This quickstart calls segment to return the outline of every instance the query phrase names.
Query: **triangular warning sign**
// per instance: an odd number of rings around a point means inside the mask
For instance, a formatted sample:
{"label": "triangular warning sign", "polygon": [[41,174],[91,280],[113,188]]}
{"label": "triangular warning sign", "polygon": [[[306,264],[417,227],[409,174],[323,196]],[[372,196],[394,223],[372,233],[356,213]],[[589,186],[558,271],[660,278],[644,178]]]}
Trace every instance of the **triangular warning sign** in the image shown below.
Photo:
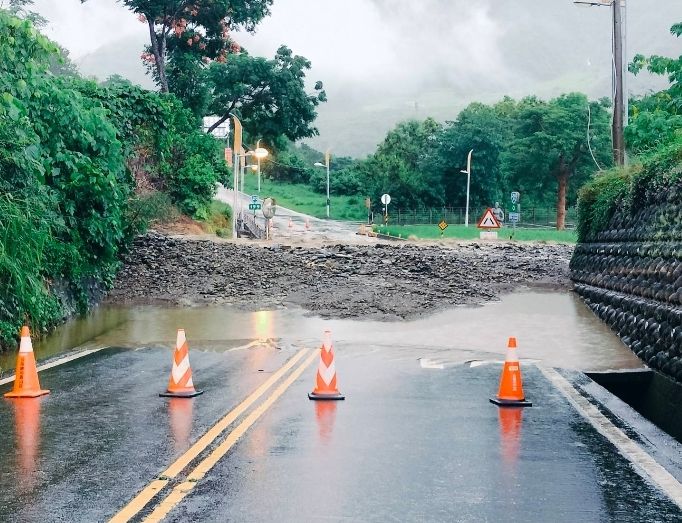
{"label": "triangular warning sign", "polygon": [[492,209],[488,208],[482,217],[479,221],[477,227],[483,229],[497,229],[501,228],[501,224],[494,215]]}

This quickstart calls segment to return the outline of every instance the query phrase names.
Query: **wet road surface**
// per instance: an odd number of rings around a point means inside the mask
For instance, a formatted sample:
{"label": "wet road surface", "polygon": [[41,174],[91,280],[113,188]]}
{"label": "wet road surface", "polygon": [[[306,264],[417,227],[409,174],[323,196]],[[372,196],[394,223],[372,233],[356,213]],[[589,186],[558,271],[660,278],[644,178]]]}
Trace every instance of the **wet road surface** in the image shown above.
{"label": "wet road surface", "polygon": [[526,393],[535,403],[531,409],[497,409],[487,400],[499,377],[499,367],[459,367],[442,371],[419,370],[404,363],[387,364],[378,355],[339,360],[342,391],[348,396],[345,402],[315,403],[305,401],[309,383],[302,381],[234,450],[170,515],[169,521],[530,521],[674,521],[682,515],[678,508],[639,477],[622,457],[582,419],[534,368],[526,368]]}
{"label": "wet road surface", "polygon": [[[393,323],[325,321],[288,310],[249,313],[217,308],[177,309],[139,308],[88,343],[89,348],[118,344],[128,348],[105,350],[41,373],[41,384],[53,393],[36,401],[0,401],[0,477],[0,520],[33,521],[103,521],[113,516],[191,447],[211,427],[305,347],[317,346],[323,327],[334,331],[340,387],[348,400],[337,403],[309,402],[317,361],[302,359],[175,477],[165,480],[164,489],[135,516],[145,518],[227,439],[234,438],[229,449],[206,470],[177,503],[168,506],[168,520],[173,521],[394,521],[679,521],[679,508],[635,470],[555,389],[533,363],[571,368],[633,368],[640,364],[618,340],[569,295],[529,293],[507,296],[500,303],[481,308],[459,309],[414,322]],[[498,409],[487,402],[496,389],[507,335],[519,337],[526,392],[535,405],[523,411]],[[195,384],[207,392],[191,400],[170,400],[157,397],[167,383],[174,330],[181,325],[187,329]],[[268,404],[285,379],[291,382]],[[251,417],[251,422],[237,438],[234,434]]]}
{"label": "wet road surface", "polygon": [[[375,243],[375,239],[357,235],[359,224],[346,221],[334,220],[325,220],[313,217],[293,210],[278,206],[276,215],[273,219],[274,227],[272,239],[276,241],[280,240],[321,241],[341,241],[346,242],[350,240],[365,243]],[[234,191],[220,186],[215,198],[232,206],[234,199]],[[240,192],[238,196],[238,200],[244,209],[248,210],[248,206],[251,201],[251,196]],[[257,223],[264,228],[264,219],[261,211],[256,211]],[[306,229],[306,219],[309,223]],[[289,227],[290,218],[292,227]]]}

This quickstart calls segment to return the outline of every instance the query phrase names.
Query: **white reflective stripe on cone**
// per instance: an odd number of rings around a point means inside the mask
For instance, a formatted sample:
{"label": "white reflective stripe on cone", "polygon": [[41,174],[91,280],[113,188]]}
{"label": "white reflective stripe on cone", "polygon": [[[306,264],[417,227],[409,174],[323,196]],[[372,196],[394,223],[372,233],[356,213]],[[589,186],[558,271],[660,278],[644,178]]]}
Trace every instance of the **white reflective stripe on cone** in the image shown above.
{"label": "white reflective stripe on cone", "polygon": [[318,368],[318,372],[325,384],[330,385],[336,373],[335,370],[335,365],[333,361],[327,368],[321,360]]}
{"label": "white reflective stripe on cone", "polygon": [[20,341],[20,345],[19,350],[20,353],[28,353],[33,352],[31,338],[29,337],[22,337]]}

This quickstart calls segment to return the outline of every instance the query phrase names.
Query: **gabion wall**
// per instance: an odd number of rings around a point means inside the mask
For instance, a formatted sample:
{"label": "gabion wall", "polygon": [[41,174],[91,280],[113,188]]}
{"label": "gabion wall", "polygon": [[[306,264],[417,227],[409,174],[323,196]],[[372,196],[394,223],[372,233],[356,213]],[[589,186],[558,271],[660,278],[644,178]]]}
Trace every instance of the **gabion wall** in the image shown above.
{"label": "gabion wall", "polygon": [[577,292],[591,309],[618,334],[625,344],[652,368],[658,370],[682,383],[682,189],[673,188],[656,197],[657,203],[634,214],[617,211],[608,228],[586,242],[577,246],[570,265],[572,278]]}

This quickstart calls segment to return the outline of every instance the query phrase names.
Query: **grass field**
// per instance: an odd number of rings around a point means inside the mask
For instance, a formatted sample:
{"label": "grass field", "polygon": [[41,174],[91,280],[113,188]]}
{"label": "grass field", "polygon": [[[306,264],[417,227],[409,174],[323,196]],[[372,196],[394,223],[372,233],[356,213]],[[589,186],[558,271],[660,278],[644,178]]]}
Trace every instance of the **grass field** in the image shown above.
{"label": "grass field", "polygon": [[[303,213],[320,218],[326,218],[326,200],[325,195],[319,194],[311,190],[309,186],[302,184],[275,183],[270,179],[261,178],[261,197],[274,197],[278,205]],[[361,221],[367,220],[367,214],[364,204],[364,199],[359,196],[337,196],[331,195],[330,214],[331,219]],[[257,176],[248,174],[245,178],[245,192],[251,194],[257,194]]]}
{"label": "grass field", "polygon": [[[547,241],[567,243],[575,243],[577,239],[576,232],[571,230],[558,231],[554,229],[525,229],[517,228],[512,239],[522,241]],[[400,236],[404,238],[413,237],[421,239],[437,239],[441,237],[441,232],[437,225],[415,225],[411,226],[376,226],[375,231],[382,233],[388,233],[393,236]],[[463,225],[450,225],[443,233],[443,238],[456,239],[478,239],[480,230],[474,225],[467,228]],[[503,239],[509,239],[513,229],[504,227],[498,231],[498,238]]]}

